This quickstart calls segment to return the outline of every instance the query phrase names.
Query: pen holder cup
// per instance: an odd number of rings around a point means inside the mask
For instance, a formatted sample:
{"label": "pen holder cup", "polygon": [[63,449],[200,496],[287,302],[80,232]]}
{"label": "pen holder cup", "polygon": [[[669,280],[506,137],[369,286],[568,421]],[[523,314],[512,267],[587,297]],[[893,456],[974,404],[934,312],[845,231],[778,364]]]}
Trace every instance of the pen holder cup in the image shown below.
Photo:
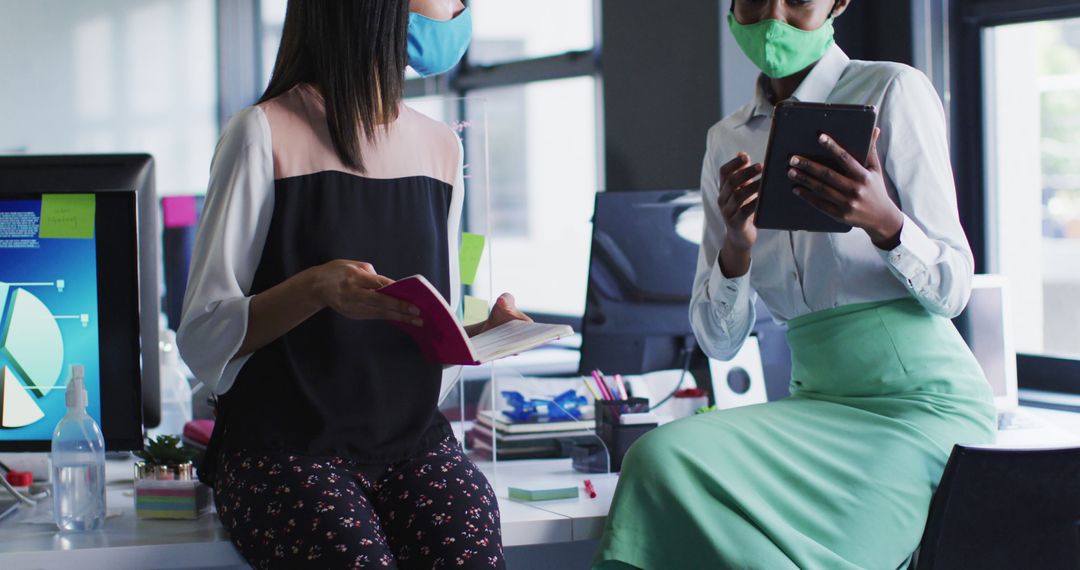
{"label": "pen holder cup", "polygon": [[642,414],[650,411],[647,398],[630,398],[626,400],[599,400],[595,401],[596,434],[604,443],[610,456],[610,472],[617,472],[621,470],[622,462],[624,455],[634,442],[643,435],[657,426],[656,422],[644,423],[627,422],[635,414]]}

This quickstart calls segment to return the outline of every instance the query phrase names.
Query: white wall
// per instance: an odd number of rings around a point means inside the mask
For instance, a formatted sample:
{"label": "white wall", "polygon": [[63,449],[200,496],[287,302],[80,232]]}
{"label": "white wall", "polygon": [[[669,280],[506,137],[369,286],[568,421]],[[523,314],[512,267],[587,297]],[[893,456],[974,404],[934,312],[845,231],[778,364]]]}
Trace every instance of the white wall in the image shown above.
{"label": "white wall", "polygon": [[216,114],[216,58],[214,0],[0,0],[0,76],[6,79],[0,94],[0,153],[87,153],[148,152],[156,157],[159,194],[205,192],[208,169],[218,130]]}

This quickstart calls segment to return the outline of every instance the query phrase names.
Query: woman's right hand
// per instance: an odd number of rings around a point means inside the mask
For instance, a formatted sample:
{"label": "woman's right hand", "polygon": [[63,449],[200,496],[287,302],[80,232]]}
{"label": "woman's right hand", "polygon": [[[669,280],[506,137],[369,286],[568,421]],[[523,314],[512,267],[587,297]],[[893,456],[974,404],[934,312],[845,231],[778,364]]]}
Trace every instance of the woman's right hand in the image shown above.
{"label": "woman's right hand", "polygon": [[418,326],[422,326],[419,309],[410,303],[402,301],[376,291],[395,281],[378,274],[370,263],[340,259],[320,265],[316,269],[314,290],[321,303],[348,318],[360,320],[367,319],[381,319],[405,322]]}
{"label": "woman's right hand", "polygon": [[736,157],[721,167],[720,171],[719,208],[726,225],[725,248],[735,248],[741,253],[748,253],[757,239],[757,229],[754,222],[760,188],[760,178],[763,168],[761,163],[751,164],[749,155],[741,151]]}

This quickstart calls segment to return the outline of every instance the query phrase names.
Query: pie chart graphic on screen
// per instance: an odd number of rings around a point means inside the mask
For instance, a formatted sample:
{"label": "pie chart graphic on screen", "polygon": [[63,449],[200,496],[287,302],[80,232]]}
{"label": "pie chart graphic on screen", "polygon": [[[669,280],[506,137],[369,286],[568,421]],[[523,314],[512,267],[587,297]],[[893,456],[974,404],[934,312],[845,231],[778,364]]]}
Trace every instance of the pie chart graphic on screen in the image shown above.
{"label": "pie chart graphic on screen", "polygon": [[12,284],[0,283],[0,428],[16,428],[29,425],[43,418],[44,414],[37,401],[59,386],[64,359],[63,339],[56,318],[42,301],[28,290]]}

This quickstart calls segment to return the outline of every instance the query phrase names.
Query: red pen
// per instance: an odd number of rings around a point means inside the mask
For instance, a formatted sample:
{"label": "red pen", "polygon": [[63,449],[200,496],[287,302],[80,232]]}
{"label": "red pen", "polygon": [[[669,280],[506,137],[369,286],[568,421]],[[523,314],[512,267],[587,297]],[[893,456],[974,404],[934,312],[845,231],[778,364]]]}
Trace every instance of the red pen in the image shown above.
{"label": "red pen", "polygon": [[596,498],[597,494],[591,480],[585,478],[584,483],[585,489],[590,498]]}

